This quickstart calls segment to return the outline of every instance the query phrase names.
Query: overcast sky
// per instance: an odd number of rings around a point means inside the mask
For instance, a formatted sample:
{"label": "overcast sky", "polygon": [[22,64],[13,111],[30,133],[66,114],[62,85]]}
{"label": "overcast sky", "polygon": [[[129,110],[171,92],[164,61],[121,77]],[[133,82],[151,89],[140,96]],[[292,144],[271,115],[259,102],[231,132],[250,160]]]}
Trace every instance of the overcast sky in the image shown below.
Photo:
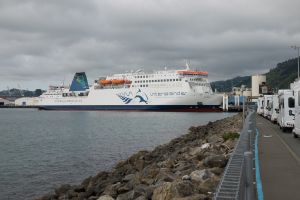
{"label": "overcast sky", "polygon": [[164,0],[0,0],[0,89],[13,88],[19,85],[23,89],[47,88],[48,84],[60,84],[65,80],[68,84],[76,71],[85,71],[90,82],[98,76],[134,70],[142,68],[146,71],[159,70],[166,66],[171,70],[185,65],[185,59],[189,60],[191,66],[209,72],[210,81],[227,79],[237,76],[249,75],[266,72],[280,62],[297,56],[296,51],[288,46],[293,45],[300,45],[300,0]]}

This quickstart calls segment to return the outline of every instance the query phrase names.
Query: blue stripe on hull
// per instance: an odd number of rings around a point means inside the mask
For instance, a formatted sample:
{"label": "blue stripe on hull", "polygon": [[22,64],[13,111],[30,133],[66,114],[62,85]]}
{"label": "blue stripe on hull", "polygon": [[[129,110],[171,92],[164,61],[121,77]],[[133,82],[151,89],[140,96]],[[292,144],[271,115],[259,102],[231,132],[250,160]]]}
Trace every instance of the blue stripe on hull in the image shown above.
{"label": "blue stripe on hull", "polygon": [[50,105],[47,105],[43,106],[39,106],[39,109],[46,110],[97,110],[118,111],[162,111],[193,112],[206,112],[217,111],[221,111],[220,107],[216,105],[56,105],[54,106]]}

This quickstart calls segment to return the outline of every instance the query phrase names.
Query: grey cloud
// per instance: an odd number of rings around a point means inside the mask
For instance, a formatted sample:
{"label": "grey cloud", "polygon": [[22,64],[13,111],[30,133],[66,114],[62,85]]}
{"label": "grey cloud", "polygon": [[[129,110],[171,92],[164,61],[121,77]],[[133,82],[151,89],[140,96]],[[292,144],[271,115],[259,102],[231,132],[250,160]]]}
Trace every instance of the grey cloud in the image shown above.
{"label": "grey cloud", "polygon": [[[89,0],[85,1],[79,0],[1,0],[0,5],[0,65],[2,82],[13,85],[17,81],[25,87],[35,88],[39,87],[46,88],[48,84],[58,83],[64,79],[71,79],[74,72],[79,71],[86,71],[91,81],[99,76],[123,72],[140,68],[150,71],[155,69],[159,70],[166,66],[173,68],[184,65],[184,60],[189,59],[193,67],[210,72],[210,80],[218,80],[240,75],[247,75],[265,72],[279,62],[296,56],[296,52],[288,47],[293,44],[299,44],[300,36],[299,12],[300,2],[295,0],[263,1],[230,0],[226,1],[212,0],[201,1],[191,0],[184,1],[178,0]],[[7,87],[2,84],[0,89]]]}

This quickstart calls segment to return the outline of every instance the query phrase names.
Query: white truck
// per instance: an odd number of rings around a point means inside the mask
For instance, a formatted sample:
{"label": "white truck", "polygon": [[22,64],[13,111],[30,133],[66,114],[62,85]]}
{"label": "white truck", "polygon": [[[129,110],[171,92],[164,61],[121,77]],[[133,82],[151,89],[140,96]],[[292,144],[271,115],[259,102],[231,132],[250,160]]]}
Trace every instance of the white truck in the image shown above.
{"label": "white truck", "polygon": [[277,120],[280,127],[284,132],[287,130],[292,130],[294,127],[295,113],[294,115],[295,105],[295,101],[293,93],[294,93],[293,90],[287,89],[283,90],[279,90],[278,95],[279,95],[278,100],[279,98],[279,111],[278,120]]}
{"label": "white truck", "polygon": [[257,103],[257,112],[259,115],[263,115],[264,100],[264,97],[259,97]]}
{"label": "white truck", "polygon": [[277,96],[276,94],[272,96],[272,100],[271,111],[271,116],[270,120],[274,123],[276,123],[278,118],[279,112],[279,107],[278,94]]}
{"label": "white truck", "polygon": [[293,88],[295,99],[295,116],[294,127],[293,131],[292,131],[295,138],[298,138],[300,135],[300,80],[293,82]]}
{"label": "white truck", "polygon": [[272,100],[272,96],[274,95],[264,95],[264,101],[263,112],[263,116],[266,118],[270,119],[271,115],[271,110]]}

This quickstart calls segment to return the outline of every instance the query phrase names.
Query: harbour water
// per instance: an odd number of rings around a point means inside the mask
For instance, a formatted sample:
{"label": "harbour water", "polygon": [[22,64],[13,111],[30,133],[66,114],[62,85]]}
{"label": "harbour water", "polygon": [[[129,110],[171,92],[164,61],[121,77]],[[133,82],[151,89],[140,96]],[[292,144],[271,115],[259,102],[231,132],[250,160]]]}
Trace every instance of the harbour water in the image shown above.
{"label": "harbour water", "polygon": [[66,183],[73,184],[78,184],[86,177],[94,175],[98,172],[104,170],[109,170],[120,160],[125,159],[130,155],[140,150],[151,150],[156,146],[167,142],[174,138],[188,132],[188,127],[205,124],[210,121],[225,118],[233,115],[233,113],[196,113],[140,112],[90,112],[38,111],[34,109],[0,109],[0,199],[31,199],[49,192],[53,192],[54,188]]}

